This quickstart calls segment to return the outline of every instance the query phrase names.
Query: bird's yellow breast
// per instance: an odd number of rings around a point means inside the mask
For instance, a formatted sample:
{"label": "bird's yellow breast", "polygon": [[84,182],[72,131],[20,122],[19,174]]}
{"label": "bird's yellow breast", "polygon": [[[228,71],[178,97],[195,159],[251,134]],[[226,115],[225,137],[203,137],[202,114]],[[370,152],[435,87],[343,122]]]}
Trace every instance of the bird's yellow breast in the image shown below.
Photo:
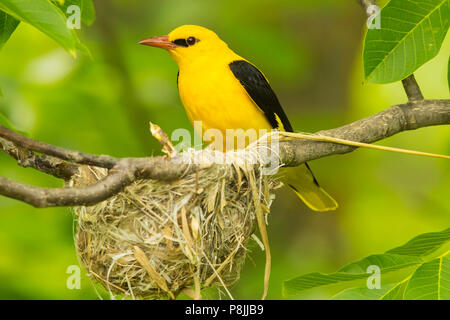
{"label": "bird's yellow breast", "polygon": [[[229,67],[229,63],[243,59],[236,55],[230,55],[225,57],[218,57],[214,60],[200,59],[185,66],[180,66],[180,71],[178,81],[178,86],[181,99],[191,122],[200,121],[203,132],[197,134],[203,134],[203,140],[206,132],[211,129],[215,129],[221,132],[225,138],[227,129],[241,129],[245,131],[253,128],[257,133],[256,138],[259,138],[259,129],[271,130],[271,127],[263,112],[253,101],[249,96],[245,89],[235,77]],[[255,139],[247,138],[251,142]]]}

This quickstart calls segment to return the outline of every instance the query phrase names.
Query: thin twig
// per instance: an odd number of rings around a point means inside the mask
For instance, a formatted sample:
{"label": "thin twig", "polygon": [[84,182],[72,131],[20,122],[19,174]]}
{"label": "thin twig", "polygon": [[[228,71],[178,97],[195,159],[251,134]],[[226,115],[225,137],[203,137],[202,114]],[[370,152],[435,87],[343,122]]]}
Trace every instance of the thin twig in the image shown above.
{"label": "thin twig", "polygon": [[411,155],[422,156],[435,158],[446,159],[450,160],[450,156],[446,155],[430,153],[398,148],[383,146],[351,141],[337,138],[331,137],[315,134],[299,133],[287,132],[281,132],[280,135],[288,137],[299,138],[316,141],[329,142],[340,144],[347,146],[361,147],[378,150],[387,151]]}
{"label": "thin twig", "polygon": [[0,138],[0,150],[2,150],[17,161],[18,165],[25,168],[32,168],[60,179],[69,180],[74,175],[78,173],[78,165],[73,164],[54,157],[44,155],[40,156],[29,150],[16,146],[13,142]]}
{"label": "thin twig", "polygon": [[410,76],[402,80],[402,83],[409,100],[409,101],[413,102],[420,101],[424,100],[421,90],[415,78],[414,74],[411,74]]}
{"label": "thin twig", "polygon": [[[424,101],[393,106],[370,117],[362,119],[341,127],[329,130],[320,131],[315,134],[319,135],[337,138],[356,142],[371,143],[387,138],[404,131],[413,130],[424,127],[438,125],[446,125],[450,124],[450,100],[424,100]],[[324,157],[339,154],[345,154],[353,151],[357,148],[351,146],[332,143],[302,140],[295,140],[280,143],[280,159],[288,166],[296,166],[302,163]]]}
{"label": "thin twig", "polygon": [[28,150],[42,153],[64,160],[80,164],[91,165],[109,169],[115,166],[119,160],[110,156],[102,155],[98,156],[66,149],[46,143],[34,140],[8,129],[0,124],[0,137],[12,142],[18,146]]}

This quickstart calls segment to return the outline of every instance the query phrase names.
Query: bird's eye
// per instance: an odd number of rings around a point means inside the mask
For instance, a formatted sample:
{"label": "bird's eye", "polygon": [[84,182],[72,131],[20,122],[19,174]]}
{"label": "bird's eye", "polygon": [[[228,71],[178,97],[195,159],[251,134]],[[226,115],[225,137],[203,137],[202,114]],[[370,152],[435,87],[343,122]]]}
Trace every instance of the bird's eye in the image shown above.
{"label": "bird's eye", "polygon": [[172,42],[178,46],[184,47],[188,47],[193,45],[200,41],[196,38],[194,37],[190,37],[186,39],[177,39]]}
{"label": "bird's eye", "polygon": [[188,37],[186,41],[189,46],[191,46],[198,42],[198,40],[194,37]]}

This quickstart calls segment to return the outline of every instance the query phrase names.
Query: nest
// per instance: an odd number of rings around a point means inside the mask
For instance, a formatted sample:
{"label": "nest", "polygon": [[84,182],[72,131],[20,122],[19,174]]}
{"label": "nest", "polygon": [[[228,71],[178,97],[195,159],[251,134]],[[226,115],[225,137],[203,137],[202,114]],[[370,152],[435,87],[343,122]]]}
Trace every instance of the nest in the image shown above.
{"label": "nest", "polygon": [[[269,191],[276,185],[275,181],[262,174],[257,166],[246,167],[233,164],[227,165],[210,165],[171,183],[152,180],[138,180],[113,197],[94,206],[74,208],[77,224],[75,240],[79,260],[89,273],[113,295],[141,299],[154,299],[175,298],[182,291],[199,299],[201,289],[212,286],[227,287],[235,283],[239,278],[248,250],[248,242],[260,224],[258,213],[264,218],[268,213],[273,196]],[[85,166],[71,182],[73,186],[89,185],[105,177],[109,173],[106,169]]]}

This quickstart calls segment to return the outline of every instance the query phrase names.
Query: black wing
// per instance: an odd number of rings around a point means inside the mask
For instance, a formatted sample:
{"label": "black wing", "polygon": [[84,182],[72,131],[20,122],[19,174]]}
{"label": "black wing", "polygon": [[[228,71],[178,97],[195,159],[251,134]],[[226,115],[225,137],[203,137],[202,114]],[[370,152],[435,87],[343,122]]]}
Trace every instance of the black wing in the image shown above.
{"label": "black wing", "polygon": [[[269,122],[273,128],[278,128],[279,124],[277,120],[277,116],[281,121],[285,130],[289,132],[293,132],[293,129],[286,115],[283,110],[279,101],[276,95],[271,88],[266,78],[256,67],[244,60],[238,60],[231,63],[229,66],[234,75],[240,82],[252,99],[264,113]],[[305,163],[313,178],[316,185],[319,186],[317,181],[308,164]]]}
{"label": "black wing", "polygon": [[238,60],[231,63],[229,66],[234,75],[245,89],[251,98],[264,113],[267,119],[273,128],[278,128],[279,124],[277,120],[277,116],[281,121],[285,130],[289,132],[293,132],[293,129],[286,115],[283,110],[279,101],[265,77],[257,68],[248,62],[243,60]]}

